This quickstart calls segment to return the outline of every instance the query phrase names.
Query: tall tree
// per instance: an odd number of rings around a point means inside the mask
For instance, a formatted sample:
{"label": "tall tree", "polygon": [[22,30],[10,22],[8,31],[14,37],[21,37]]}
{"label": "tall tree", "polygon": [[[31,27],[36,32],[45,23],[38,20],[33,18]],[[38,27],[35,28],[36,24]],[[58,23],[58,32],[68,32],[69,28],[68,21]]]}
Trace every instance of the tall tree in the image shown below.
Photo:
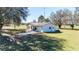
{"label": "tall tree", "polygon": [[64,18],[63,23],[65,24],[69,24],[69,22],[72,16],[72,12],[68,9],[64,9],[63,12]]}
{"label": "tall tree", "polygon": [[75,7],[74,16],[74,17],[76,24],[79,24],[79,7]]}
{"label": "tall tree", "polygon": [[[58,25],[58,26],[60,29],[62,25],[63,15],[64,17],[63,12],[62,10],[58,10],[58,12],[57,10],[55,14],[50,13],[52,14],[50,15],[51,21],[52,19],[55,23],[54,24]],[[54,18],[54,19],[53,20],[53,18]]]}
{"label": "tall tree", "polygon": [[50,22],[50,19],[49,18],[45,18],[44,22]]}
{"label": "tall tree", "polygon": [[60,29],[63,24],[68,25],[66,24],[74,25],[74,18],[71,11],[68,9],[62,9],[64,10],[59,10],[55,12],[57,13],[52,12],[50,16],[51,21],[52,19],[53,24],[58,25],[58,26]]}
{"label": "tall tree", "polygon": [[74,29],[75,22],[74,15],[75,14],[71,13],[73,12],[68,9],[65,9],[63,10],[64,18],[63,22],[66,26],[67,24],[71,26],[72,29]]}
{"label": "tall tree", "polygon": [[0,30],[1,30],[4,24],[8,21],[8,24],[10,22],[11,23],[12,22],[16,24],[20,24],[22,19],[25,20],[26,20],[26,18],[28,15],[28,8],[26,7],[0,7]]}
{"label": "tall tree", "polygon": [[45,19],[43,15],[40,15],[38,18],[38,22],[44,22]]}
{"label": "tall tree", "polygon": [[56,21],[57,23],[56,19],[57,21],[56,17],[57,19],[56,13],[52,12],[50,15],[50,23],[51,21],[54,25],[58,25],[57,24]]}

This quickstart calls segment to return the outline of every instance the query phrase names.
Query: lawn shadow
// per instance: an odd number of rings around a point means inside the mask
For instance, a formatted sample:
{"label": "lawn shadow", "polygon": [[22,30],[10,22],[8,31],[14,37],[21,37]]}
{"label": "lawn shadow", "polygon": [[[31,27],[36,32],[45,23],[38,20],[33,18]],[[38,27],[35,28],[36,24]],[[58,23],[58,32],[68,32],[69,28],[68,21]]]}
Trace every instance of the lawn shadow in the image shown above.
{"label": "lawn shadow", "polygon": [[47,33],[63,33],[59,30],[57,30],[53,32],[44,32]]}
{"label": "lawn shadow", "polygon": [[23,44],[23,42],[20,43],[19,40],[17,43],[15,38],[15,41],[10,38],[9,36],[5,36],[1,35],[0,38],[0,51],[25,51],[30,50],[32,49],[28,46]]}
{"label": "lawn shadow", "polygon": [[26,45],[30,47],[32,51],[59,51],[63,50],[63,45],[65,41],[64,39],[61,39],[53,37],[48,37],[44,35],[27,35],[29,36],[25,36],[18,38],[21,40],[19,42],[23,44],[24,45]]}
{"label": "lawn shadow", "polygon": [[60,32],[46,32],[44,33],[53,34],[59,34],[64,33],[62,31]]}
{"label": "lawn shadow", "polygon": [[27,35],[18,37],[14,37],[16,41],[15,42],[11,41],[9,37],[7,36],[0,36],[0,50],[3,51],[62,51],[64,46],[63,47],[65,40],[64,39],[60,39],[55,37],[48,37],[44,35],[37,35],[39,34],[35,35],[37,34],[34,35],[31,34]]}

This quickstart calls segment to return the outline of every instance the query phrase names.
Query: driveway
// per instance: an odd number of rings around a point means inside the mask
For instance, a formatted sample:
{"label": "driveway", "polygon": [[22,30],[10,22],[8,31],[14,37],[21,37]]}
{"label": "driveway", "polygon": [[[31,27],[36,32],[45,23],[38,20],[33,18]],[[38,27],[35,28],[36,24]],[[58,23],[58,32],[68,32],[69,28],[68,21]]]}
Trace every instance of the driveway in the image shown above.
{"label": "driveway", "polygon": [[40,32],[30,31],[31,32],[21,33],[15,35],[16,37],[25,36],[26,34],[26,36],[30,34],[32,35],[37,34],[35,35],[40,34]]}

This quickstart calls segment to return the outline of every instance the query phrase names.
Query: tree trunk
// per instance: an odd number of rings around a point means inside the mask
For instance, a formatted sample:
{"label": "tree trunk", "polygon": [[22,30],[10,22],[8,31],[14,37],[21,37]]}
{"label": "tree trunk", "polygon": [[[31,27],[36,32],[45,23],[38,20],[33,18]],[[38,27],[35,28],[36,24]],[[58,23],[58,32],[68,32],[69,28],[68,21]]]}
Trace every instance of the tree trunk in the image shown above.
{"label": "tree trunk", "polygon": [[71,24],[72,30],[74,29],[74,24]]}
{"label": "tree trunk", "polygon": [[1,36],[1,32],[3,25],[4,24],[0,24],[0,34]]}
{"label": "tree trunk", "polygon": [[74,28],[75,27],[72,27],[72,31]]}
{"label": "tree trunk", "polygon": [[61,30],[61,25],[59,25],[58,26]]}
{"label": "tree trunk", "polygon": [[75,27],[72,27],[72,31],[74,28]]}

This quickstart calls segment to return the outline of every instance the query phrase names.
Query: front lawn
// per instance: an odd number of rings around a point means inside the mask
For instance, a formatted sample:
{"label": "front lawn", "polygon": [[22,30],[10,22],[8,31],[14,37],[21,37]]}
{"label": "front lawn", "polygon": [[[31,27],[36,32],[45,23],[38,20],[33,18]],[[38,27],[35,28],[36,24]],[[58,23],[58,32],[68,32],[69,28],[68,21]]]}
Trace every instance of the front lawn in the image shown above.
{"label": "front lawn", "polygon": [[70,51],[74,51],[79,50],[79,31],[77,30],[68,30],[62,29],[61,32],[63,33],[45,33],[43,34],[49,37],[54,37],[62,39],[66,40],[65,41],[65,44],[64,42],[63,47],[64,45],[63,50]]}
{"label": "front lawn", "polygon": [[[60,28],[61,33],[42,33],[41,35],[35,34],[37,35],[26,35],[19,38],[15,37],[14,37],[15,39],[15,43],[14,41],[10,41],[10,38],[5,36],[0,36],[0,50],[8,50],[11,51],[9,50],[14,51],[18,50],[21,51],[30,51],[28,50],[33,51],[38,51],[42,50],[43,51],[64,51],[62,50],[67,51],[79,51],[79,27],[77,26],[76,25],[74,30],[73,31],[70,27],[67,26],[63,27],[61,30]],[[14,29],[10,28],[12,29],[7,29],[7,32],[4,33],[7,33],[14,36],[16,34],[18,33],[25,32],[26,32],[25,27],[20,28],[22,29]]]}

